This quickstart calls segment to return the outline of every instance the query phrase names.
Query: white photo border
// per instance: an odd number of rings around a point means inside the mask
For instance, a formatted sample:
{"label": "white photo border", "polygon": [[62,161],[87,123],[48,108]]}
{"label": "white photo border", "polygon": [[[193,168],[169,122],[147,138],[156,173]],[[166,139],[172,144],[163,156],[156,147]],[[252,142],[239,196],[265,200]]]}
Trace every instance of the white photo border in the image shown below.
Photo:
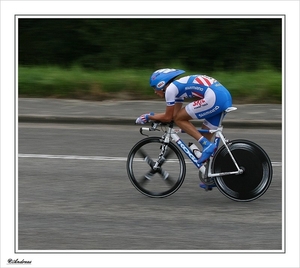
{"label": "white photo border", "polygon": [[[8,258],[29,261],[31,267],[148,267],[149,263],[142,261],[146,259],[155,259],[154,267],[243,267],[240,263],[253,267],[299,267],[299,168],[295,170],[299,163],[299,126],[291,125],[290,119],[293,118],[292,122],[299,122],[299,1],[173,1],[179,5],[170,5],[170,1],[159,1],[159,6],[167,5],[168,8],[156,10],[157,1],[1,1],[1,8],[1,255],[1,267],[9,266]],[[283,56],[284,61],[283,86],[285,90],[283,105],[284,128],[283,147],[285,151],[283,162],[286,190],[283,194],[285,207],[283,207],[285,222],[283,228],[284,246],[285,250],[277,254],[260,252],[235,252],[236,264],[232,263],[233,254],[227,252],[203,253],[199,256],[195,254],[171,252],[167,253],[147,252],[98,252],[80,253],[76,251],[67,253],[63,252],[19,252],[16,246],[16,235],[15,230],[17,223],[16,217],[17,209],[15,195],[18,187],[14,184],[17,174],[17,139],[18,105],[15,81],[17,76],[17,53],[14,49],[16,45],[16,18],[24,16],[39,16],[45,18],[49,16],[63,16],[72,17],[85,16],[89,17],[94,16],[129,16],[140,17],[149,16],[157,17],[172,16],[177,17],[180,16],[208,16],[215,17],[222,16],[231,17],[278,16],[284,18],[285,24]],[[201,10],[203,14],[197,15],[191,12],[190,6],[199,7],[193,10]],[[101,14],[95,15],[95,10],[101,10]],[[298,147],[297,152],[291,150]],[[289,134],[288,127],[292,127]]]}

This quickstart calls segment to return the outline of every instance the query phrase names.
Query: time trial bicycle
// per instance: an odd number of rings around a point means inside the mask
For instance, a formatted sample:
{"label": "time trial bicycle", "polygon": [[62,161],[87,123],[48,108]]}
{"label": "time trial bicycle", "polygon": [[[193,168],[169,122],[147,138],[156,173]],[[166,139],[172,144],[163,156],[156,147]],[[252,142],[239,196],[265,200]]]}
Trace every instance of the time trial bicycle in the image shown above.
{"label": "time trial bicycle", "polygon": [[[143,136],[145,131],[158,131],[160,126],[164,134],[160,137],[148,136],[135,144],[128,155],[126,166],[129,179],[135,188],[143,194],[149,197],[156,197],[160,198],[169,196],[175,193],[181,186],[185,178],[186,172],[186,164],[183,152],[199,170],[199,179],[209,190],[212,185],[215,185],[221,193],[232,200],[244,202],[252,201],[262,196],[267,190],[271,183],[273,174],[271,161],[266,152],[257,144],[251,141],[243,139],[229,140],[224,137],[222,122],[226,114],[237,109],[236,107],[229,107],[222,114],[218,128],[214,130],[199,129],[199,133],[214,133],[214,142],[217,146],[216,150],[204,164],[198,164],[198,159],[190,148],[183,141],[178,134],[183,132],[179,129],[174,129],[174,123],[151,122],[151,127],[141,127],[140,132]],[[222,140],[222,146],[219,145]]]}

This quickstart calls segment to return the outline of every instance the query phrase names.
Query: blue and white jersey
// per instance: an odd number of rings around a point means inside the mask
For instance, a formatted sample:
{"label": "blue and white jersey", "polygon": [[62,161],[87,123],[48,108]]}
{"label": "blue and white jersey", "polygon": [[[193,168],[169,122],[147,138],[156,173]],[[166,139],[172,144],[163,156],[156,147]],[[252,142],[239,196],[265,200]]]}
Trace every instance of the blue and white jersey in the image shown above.
{"label": "blue and white jersey", "polygon": [[217,80],[211,77],[204,75],[192,75],[190,76],[186,76],[172,82],[167,88],[165,93],[165,97],[167,106],[173,106],[175,103],[184,101],[184,98],[191,98],[195,97],[201,99],[203,99],[208,88],[210,88],[221,85]]}

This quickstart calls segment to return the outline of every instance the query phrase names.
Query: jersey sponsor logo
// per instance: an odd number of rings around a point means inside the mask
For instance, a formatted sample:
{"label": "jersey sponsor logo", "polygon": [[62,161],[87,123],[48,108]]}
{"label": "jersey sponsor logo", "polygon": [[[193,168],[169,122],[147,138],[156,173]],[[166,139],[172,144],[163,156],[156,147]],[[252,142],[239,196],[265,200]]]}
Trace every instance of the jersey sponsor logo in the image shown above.
{"label": "jersey sponsor logo", "polygon": [[[194,109],[200,108],[204,106],[207,106],[208,105],[204,99],[201,99],[193,102],[193,107],[194,107],[196,108]],[[195,107],[196,105],[198,107]]]}
{"label": "jersey sponsor logo", "polygon": [[215,106],[213,109],[203,113],[198,114],[198,116],[203,117],[212,113],[216,111],[220,108],[219,106]]}
{"label": "jersey sponsor logo", "polygon": [[205,89],[203,87],[197,86],[189,86],[184,88],[186,89],[184,90],[197,90],[202,91]]}

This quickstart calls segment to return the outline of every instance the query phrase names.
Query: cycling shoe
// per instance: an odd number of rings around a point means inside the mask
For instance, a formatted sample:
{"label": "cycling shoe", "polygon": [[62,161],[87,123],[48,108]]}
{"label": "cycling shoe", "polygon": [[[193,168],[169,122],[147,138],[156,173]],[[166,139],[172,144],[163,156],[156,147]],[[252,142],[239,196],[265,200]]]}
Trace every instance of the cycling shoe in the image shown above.
{"label": "cycling shoe", "polygon": [[213,143],[212,143],[205,139],[205,142],[201,142],[201,144],[203,147],[202,155],[201,156],[198,161],[199,165],[200,164],[206,161],[211,155],[215,150],[216,149],[216,145]]}
{"label": "cycling shoe", "polygon": [[209,185],[202,183],[199,184],[200,188],[204,189],[206,191],[210,191],[215,187],[217,186],[215,184]]}

